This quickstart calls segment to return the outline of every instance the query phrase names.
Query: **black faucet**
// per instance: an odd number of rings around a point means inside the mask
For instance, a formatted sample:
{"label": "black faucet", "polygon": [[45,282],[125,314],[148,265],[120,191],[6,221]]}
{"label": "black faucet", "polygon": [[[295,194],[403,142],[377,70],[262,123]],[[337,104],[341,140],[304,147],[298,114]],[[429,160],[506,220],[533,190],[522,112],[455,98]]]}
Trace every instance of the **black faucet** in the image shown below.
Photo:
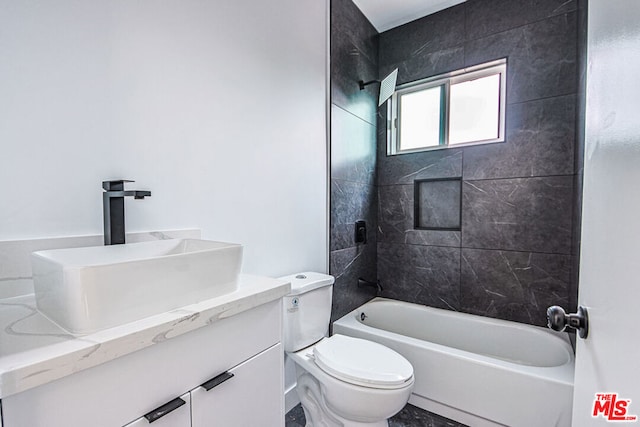
{"label": "black faucet", "polygon": [[105,191],[103,195],[104,240],[104,245],[125,244],[125,224],[124,197],[134,197],[134,199],[142,199],[151,195],[151,191],[142,191],[136,190],[124,191],[124,182],[135,182],[128,180],[115,180],[113,181],[103,181],[102,186]]}

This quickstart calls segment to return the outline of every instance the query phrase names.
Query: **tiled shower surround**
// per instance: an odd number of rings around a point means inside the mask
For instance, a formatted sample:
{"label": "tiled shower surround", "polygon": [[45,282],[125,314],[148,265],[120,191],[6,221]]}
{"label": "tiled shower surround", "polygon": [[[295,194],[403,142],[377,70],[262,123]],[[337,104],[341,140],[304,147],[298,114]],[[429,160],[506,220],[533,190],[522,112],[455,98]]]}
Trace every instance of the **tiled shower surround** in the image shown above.
{"label": "tiled shower surround", "polygon": [[[350,0],[331,0],[331,146],[330,273],[336,277],[333,296],[332,321],[340,317],[375,296],[374,288],[358,288],[358,277],[375,283],[377,277],[376,252],[377,204],[376,169],[376,151],[377,89],[375,84],[360,92],[358,80],[376,80],[378,73],[377,59],[378,53],[377,32]],[[355,225],[356,220],[367,220],[367,244],[355,244]]]}
{"label": "tiled shower surround", "polygon": [[[579,155],[581,143],[576,143],[576,125],[581,119],[578,91],[579,37],[578,0],[472,0],[385,32],[379,35],[350,0],[332,0],[331,61],[332,94],[331,119],[331,272],[336,278],[333,314],[336,319],[375,295],[375,288],[357,288],[358,276],[373,281],[379,278],[385,296],[410,302],[544,326],[547,305],[574,306],[577,292],[577,234],[579,230]],[[398,66],[398,85],[415,80],[507,57],[506,142],[391,156],[386,155],[385,107],[377,109],[377,86],[360,92],[357,82],[384,76]],[[460,231],[414,229],[414,181],[422,179],[460,178],[462,183]],[[368,243],[354,244],[354,221],[365,218],[369,227]]]}

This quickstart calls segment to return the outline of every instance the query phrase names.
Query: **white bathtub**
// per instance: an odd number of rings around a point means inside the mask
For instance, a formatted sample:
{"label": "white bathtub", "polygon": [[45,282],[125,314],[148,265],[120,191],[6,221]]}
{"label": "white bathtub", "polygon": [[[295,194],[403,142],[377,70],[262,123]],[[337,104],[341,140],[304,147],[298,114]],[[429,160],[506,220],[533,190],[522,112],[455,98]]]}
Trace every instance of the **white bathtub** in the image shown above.
{"label": "white bathtub", "polygon": [[545,427],[571,425],[574,365],[574,355],[567,335],[553,332],[544,328],[434,308],[382,298],[376,298],[333,323],[333,332],[379,342],[395,350],[407,358],[414,366],[416,381],[410,403],[430,411],[474,427],[495,425]]}

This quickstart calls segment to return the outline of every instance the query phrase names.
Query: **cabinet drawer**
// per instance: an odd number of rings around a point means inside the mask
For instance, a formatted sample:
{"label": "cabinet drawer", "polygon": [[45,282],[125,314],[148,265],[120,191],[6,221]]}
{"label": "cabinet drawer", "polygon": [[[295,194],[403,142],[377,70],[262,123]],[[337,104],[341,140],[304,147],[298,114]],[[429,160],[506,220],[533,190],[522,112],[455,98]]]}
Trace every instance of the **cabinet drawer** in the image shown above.
{"label": "cabinet drawer", "polygon": [[[190,406],[190,393],[186,393],[177,399],[166,404],[154,411],[128,424],[123,427],[146,427],[150,425],[154,427],[191,427]],[[171,411],[159,417],[157,416],[166,411]]]}
{"label": "cabinet drawer", "polygon": [[277,344],[233,368],[227,372],[233,376],[220,383],[207,391],[205,387],[199,387],[191,391],[192,417],[192,427],[246,427],[265,426],[274,427],[284,425],[283,349],[281,344]]}

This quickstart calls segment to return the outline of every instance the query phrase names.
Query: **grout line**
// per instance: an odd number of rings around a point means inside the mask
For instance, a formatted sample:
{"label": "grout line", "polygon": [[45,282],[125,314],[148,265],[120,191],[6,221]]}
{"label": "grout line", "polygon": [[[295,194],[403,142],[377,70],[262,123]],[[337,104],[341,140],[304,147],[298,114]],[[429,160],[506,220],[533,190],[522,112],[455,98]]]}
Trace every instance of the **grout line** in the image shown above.
{"label": "grout line", "polygon": [[[467,30],[465,26],[465,37],[464,43],[466,43],[481,40],[485,38],[501,34],[510,31],[518,29],[544,21],[562,16],[569,15],[575,12],[577,20],[577,14],[578,10],[576,6],[576,9],[569,11],[548,16],[542,18],[534,21],[527,22],[523,24],[513,27],[508,28],[497,32],[484,35],[480,37],[471,39],[467,39]],[[465,17],[465,24],[466,26],[466,15]]]}
{"label": "grout line", "polygon": [[347,179],[337,178],[331,177],[330,179],[333,181],[349,182],[350,183],[357,184],[362,186],[373,187],[377,187],[375,183],[369,183],[358,181],[351,180]]}
{"label": "grout line", "polygon": [[[524,179],[538,179],[543,178],[566,177],[574,177],[575,173],[569,174],[544,175],[530,176],[524,176],[502,177],[478,178],[466,178],[457,176],[455,177],[444,177],[447,178],[453,178],[451,179],[460,178],[463,182],[478,181],[496,181],[501,180]],[[415,185],[412,183],[394,183],[390,184],[376,184],[377,187],[383,187],[406,186],[410,186]]]}
{"label": "grout line", "polygon": [[485,248],[469,247],[461,246],[461,249],[479,250],[490,251],[510,252],[529,253],[548,255],[554,255],[571,256],[571,254],[554,252],[531,251],[525,250],[504,249],[494,248]]}
{"label": "grout line", "polygon": [[568,92],[563,94],[559,94],[542,97],[529,100],[525,100],[506,104],[508,106],[512,106],[530,103],[538,101],[548,100],[550,99],[566,97],[572,96],[576,96],[578,95],[578,91],[573,91],[575,92]]}
{"label": "grout line", "polygon": [[[361,117],[341,106],[332,101],[331,105],[336,107],[356,118],[369,125],[375,127],[377,132],[377,125],[372,123],[365,119]],[[377,108],[375,114],[377,118]]]}
{"label": "grout line", "polygon": [[489,178],[465,179],[463,177],[463,182],[480,181],[497,181],[501,180],[524,179],[537,179],[544,178],[567,177],[572,177],[576,174],[573,173],[569,174],[546,175],[536,176],[526,176],[504,177]]}
{"label": "grout line", "polygon": [[437,247],[457,249],[468,249],[472,250],[493,251],[507,252],[530,253],[546,255],[573,256],[574,255],[566,253],[552,252],[547,252],[527,250],[501,249],[502,248],[484,248],[461,246],[434,245],[430,245],[410,243],[387,241],[378,241],[377,243],[383,244],[396,245],[420,246],[429,247]]}
{"label": "grout line", "polygon": [[[462,308],[462,261],[463,229],[464,229],[463,225],[464,205],[463,201],[464,187],[464,150],[462,150],[461,157],[461,168],[460,175],[461,173],[460,184],[460,232],[459,241],[460,245],[459,264],[458,275],[459,273],[458,294],[458,301],[461,310]],[[466,17],[466,6],[465,8],[465,19]],[[466,18],[465,23],[466,25]]]}

